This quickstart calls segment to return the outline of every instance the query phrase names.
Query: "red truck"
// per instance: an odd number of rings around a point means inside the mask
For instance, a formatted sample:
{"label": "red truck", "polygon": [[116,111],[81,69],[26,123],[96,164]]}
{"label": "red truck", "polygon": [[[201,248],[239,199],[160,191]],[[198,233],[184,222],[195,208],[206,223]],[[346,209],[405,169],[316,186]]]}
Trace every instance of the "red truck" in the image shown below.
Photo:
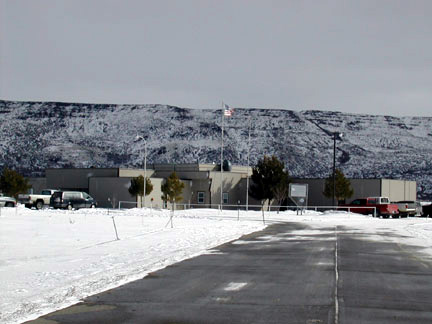
{"label": "red truck", "polygon": [[[367,198],[354,199],[351,203],[342,205],[338,208],[345,210],[349,210],[351,212],[363,214],[373,214],[373,216],[387,218],[391,216],[394,218],[400,216],[399,212],[398,205],[390,203],[389,197],[367,197]],[[376,214],[374,216],[374,210]]]}

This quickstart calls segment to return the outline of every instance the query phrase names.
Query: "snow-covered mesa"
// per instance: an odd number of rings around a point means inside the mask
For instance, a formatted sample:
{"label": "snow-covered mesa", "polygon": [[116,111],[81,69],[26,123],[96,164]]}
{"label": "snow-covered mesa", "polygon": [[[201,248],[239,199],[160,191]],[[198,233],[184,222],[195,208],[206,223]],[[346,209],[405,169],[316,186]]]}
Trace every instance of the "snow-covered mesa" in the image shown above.
{"label": "snow-covered mesa", "polygon": [[[220,160],[221,136],[221,109],[192,109],[163,105],[109,105],[49,102],[17,102],[0,100],[0,135],[2,142],[0,149],[0,163],[31,177],[42,176],[47,168],[141,168],[146,145],[148,168],[153,163],[214,163]],[[276,155],[284,164],[293,178],[327,178],[332,171],[333,151],[333,132],[341,132],[344,136],[337,143],[336,157],[337,166],[349,178],[381,178],[413,180],[417,181],[417,197],[421,200],[432,200],[432,117],[400,117],[354,114],[314,110],[299,111],[283,109],[246,108],[236,109],[232,117],[224,118],[224,157],[234,165],[254,165],[265,155]],[[147,141],[135,141],[137,134]]]}
{"label": "snow-covered mesa", "polygon": [[[2,292],[0,299],[0,322],[4,324],[20,323],[78,302],[87,296],[142,278],[149,273],[185,259],[207,253],[218,253],[215,247],[226,242],[236,240],[235,244],[244,244],[238,238],[245,234],[260,230],[269,224],[287,221],[307,223],[310,233],[322,226],[343,226],[370,233],[370,239],[377,239],[374,233],[386,231],[404,234],[404,239],[398,238],[399,243],[414,244],[425,247],[425,251],[432,255],[430,248],[432,241],[432,220],[423,218],[393,219],[378,219],[357,214],[308,211],[301,216],[292,211],[265,213],[265,225],[261,211],[224,211],[205,209],[177,211],[170,222],[171,214],[168,210],[134,209],[129,210],[83,209],[75,211],[43,210],[29,210],[20,206],[16,208],[2,208],[0,216],[0,288]],[[309,239],[307,231],[291,232],[293,239]],[[272,241],[273,237],[263,236],[262,241]],[[388,235],[388,240],[392,240],[393,235]]]}

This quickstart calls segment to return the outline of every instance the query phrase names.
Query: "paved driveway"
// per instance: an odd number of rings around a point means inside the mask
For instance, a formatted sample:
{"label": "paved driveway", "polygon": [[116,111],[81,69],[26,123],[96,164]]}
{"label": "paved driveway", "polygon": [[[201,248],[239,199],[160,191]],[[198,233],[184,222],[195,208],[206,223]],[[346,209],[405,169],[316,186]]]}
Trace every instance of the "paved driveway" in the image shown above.
{"label": "paved driveway", "polygon": [[47,315],[28,323],[39,324],[72,323],[167,323],[175,324],[194,323],[298,323],[307,324],[330,323],[432,323],[432,263],[428,256],[421,254],[420,248],[386,242],[386,236],[394,234],[384,232],[378,233],[382,240],[368,240],[369,233],[338,226],[325,226],[312,228],[300,223],[286,223],[269,226],[266,230],[243,237],[236,241],[222,245],[207,254],[181,262],[151,274],[142,279],[112,290],[87,298],[84,302]]}

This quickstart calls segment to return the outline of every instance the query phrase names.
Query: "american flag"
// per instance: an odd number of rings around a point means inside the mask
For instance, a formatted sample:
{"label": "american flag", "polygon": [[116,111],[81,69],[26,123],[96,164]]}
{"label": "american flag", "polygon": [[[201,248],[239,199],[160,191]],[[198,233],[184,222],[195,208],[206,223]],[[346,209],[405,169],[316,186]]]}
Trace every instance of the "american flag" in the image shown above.
{"label": "american flag", "polygon": [[234,111],[234,110],[228,106],[229,105],[224,104],[224,116],[231,117]]}

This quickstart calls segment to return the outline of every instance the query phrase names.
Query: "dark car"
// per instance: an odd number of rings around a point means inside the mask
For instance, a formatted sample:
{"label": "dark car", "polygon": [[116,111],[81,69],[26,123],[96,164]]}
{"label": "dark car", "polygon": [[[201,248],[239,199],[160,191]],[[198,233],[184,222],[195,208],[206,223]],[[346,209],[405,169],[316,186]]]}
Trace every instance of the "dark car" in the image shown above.
{"label": "dark car", "polygon": [[70,209],[68,210],[83,208],[95,208],[97,205],[96,201],[88,194],[86,192],[70,191],[57,191],[52,194],[50,201],[50,207],[57,208]]}
{"label": "dark car", "polygon": [[428,205],[424,205],[422,206],[423,210],[423,215],[421,216],[427,217],[431,217],[432,215],[432,205],[430,204]]}

